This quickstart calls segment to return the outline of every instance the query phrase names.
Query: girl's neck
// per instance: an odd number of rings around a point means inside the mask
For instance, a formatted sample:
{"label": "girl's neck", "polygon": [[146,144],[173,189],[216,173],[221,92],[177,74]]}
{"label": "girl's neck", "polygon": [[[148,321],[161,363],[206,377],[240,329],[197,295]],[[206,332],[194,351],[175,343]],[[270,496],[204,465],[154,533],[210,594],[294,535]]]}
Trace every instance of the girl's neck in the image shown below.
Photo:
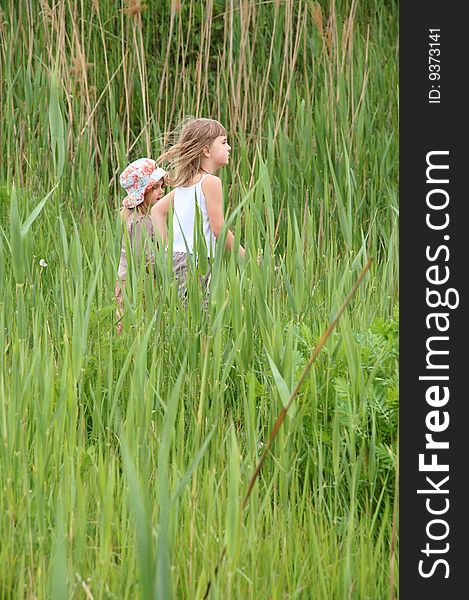
{"label": "girl's neck", "polygon": [[201,156],[199,167],[198,171],[207,174],[213,174],[217,172],[221,165],[220,165],[215,161],[211,158],[205,156]]}
{"label": "girl's neck", "polygon": [[194,185],[198,183],[205,175],[212,175],[212,172],[200,166],[198,170],[195,174],[192,179],[190,183],[190,185]]}

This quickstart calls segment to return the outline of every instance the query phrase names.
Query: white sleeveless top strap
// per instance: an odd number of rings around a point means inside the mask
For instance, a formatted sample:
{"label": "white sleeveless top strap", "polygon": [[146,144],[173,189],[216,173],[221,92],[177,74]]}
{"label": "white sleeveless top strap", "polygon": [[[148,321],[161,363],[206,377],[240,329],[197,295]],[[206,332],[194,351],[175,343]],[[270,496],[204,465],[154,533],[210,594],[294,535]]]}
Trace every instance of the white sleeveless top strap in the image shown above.
{"label": "white sleeveless top strap", "polygon": [[197,202],[201,212],[202,222],[202,229],[206,244],[208,257],[213,256],[215,252],[215,245],[216,239],[211,230],[210,227],[206,202],[201,185],[208,174],[202,176],[198,182],[188,187],[178,186],[175,190],[173,205],[174,210],[173,215],[173,252],[188,252],[192,254],[194,250],[195,207]]}

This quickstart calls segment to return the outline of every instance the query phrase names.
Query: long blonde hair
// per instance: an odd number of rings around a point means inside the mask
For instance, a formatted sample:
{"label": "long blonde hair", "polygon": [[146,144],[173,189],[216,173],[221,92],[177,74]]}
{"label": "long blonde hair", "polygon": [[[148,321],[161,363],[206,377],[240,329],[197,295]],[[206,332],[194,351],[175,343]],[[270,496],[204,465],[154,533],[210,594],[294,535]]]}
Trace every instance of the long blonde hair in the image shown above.
{"label": "long blonde hair", "polygon": [[144,202],[140,204],[133,208],[124,207],[120,209],[120,215],[123,221],[128,221],[129,217],[138,213],[143,214],[149,214],[150,210],[150,206]]}
{"label": "long blonde hair", "polygon": [[226,136],[226,130],[219,122],[213,119],[205,118],[197,118],[189,117],[180,124],[176,131],[176,135],[179,133],[177,141],[165,152],[157,158],[157,163],[160,164],[164,161],[170,161],[169,171],[169,175],[165,178],[168,184],[173,187],[178,186],[186,186],[191,183],[194,177],[200,170],[201,160],[204,148],[209,145],[219,136]]}

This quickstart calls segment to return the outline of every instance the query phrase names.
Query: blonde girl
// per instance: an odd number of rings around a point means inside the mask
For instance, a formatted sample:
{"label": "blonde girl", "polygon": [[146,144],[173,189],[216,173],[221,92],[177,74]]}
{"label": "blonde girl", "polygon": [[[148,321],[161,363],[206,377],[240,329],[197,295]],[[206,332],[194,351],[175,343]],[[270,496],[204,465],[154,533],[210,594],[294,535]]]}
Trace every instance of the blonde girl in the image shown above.
{"label": "blonde girl", "polygon": [[[174,189],[151,208],[151,216],[154,227],[165,244],[168,238],[167,225],[167,214],[173,209],[173,269],[176,275],[180,292],[185,292],[188,267],[188,254],[195,254],[194,228],[196,217],[196,202],[200,210],[202,229],[208,257],[213,257],[216,241],[222,230],[224,222],[222,199],[222,181],[215,174],[218,170],[228,164],[231,148],[228,143],[226,130],[218,121],[206,118],[195,118],[187,121],[182,127],[178,141],[166,152],[159,157],[158,162],[171,161],[171,171],[167,181]],[[234,250],[234,235],[229,229],[226,236],[225,247]],[[239,254],[244,257],[245,249],[239,245]]]}
{"label": "blonde girl", "polygon": [[[148,266],[154,263],[154,257],[150,242],[155,237],[149,210],[164,196],[164,178],[166,173],[163,169],[159,168],[154,160],[149,158],[140,158],[129,164],[120,176],[120,183],[127,194],[123,201],[123,207],[121,211],[121,215],[127,230],[131,249],[134,255],[135,262],[138,266],[142,257]],[[118,270],[118,276],[115,288],[115,295],[118,305],[116,313],[117,319],[117,332],[120,336],[122,330],[122,321],[124,305],[122,291],[125,286],[128,266],[126,251],[126,242],[124,234],[122,241],[120,260]]]}

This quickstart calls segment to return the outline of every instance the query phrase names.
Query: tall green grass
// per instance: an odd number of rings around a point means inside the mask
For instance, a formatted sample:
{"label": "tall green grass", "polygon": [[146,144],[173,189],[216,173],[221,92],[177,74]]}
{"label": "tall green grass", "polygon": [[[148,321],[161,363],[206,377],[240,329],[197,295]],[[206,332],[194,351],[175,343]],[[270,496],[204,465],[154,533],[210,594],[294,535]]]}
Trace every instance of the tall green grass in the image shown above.
{"label": "tall green grass", "polygon": [[[220,2],[165,2],[142,9],[137,2],[3,2],[0,6],[0,228],[0,468],[0,565],[0,598],[202,598],[210,580],[210,598],[395,598],[398,587],[393,531],[396,527],[398,288],[397,115],[397,5],[392,2]],[[227,125],[233,162],[221,172],[232,230],[247,249],[246,261],[219,252],[215,258],[208,309],[192,274],[186,306],[180,302],[165,255],[158,251],[153,275],[132,268],[127,287],[123,336],[116,336],[113,293],[121,241],[119,173],[129,160],[161,151],[167,131],[185,114],[212,116]],[[374,257],[372,268],[308,375],[276,439],[244,511],[241,506],[249,480],[286,396],[294,387],[319,338],[370,256]],[[228,550],[215,576],[214,571],[224,546]]]}

